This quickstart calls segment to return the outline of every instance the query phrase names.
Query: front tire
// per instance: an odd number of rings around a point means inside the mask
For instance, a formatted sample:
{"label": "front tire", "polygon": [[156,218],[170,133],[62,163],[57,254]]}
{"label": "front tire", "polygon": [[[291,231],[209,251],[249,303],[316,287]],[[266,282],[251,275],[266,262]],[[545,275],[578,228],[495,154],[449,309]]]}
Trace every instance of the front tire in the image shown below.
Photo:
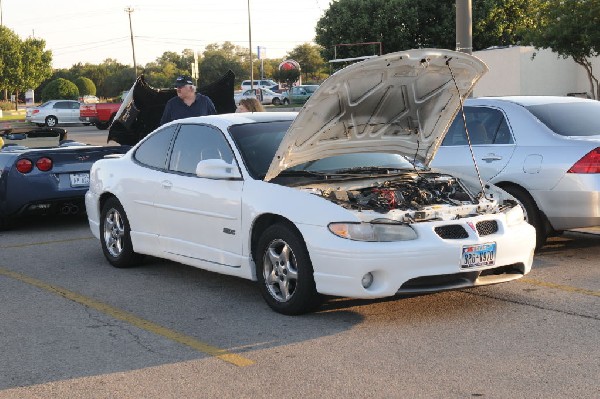
{"label": "front tire", "polygon": [[56,117],[54,116],[47,116],[45,120],[45,125],[48,127],[54,127],[57,125],[58,121]]}
{"label": "front tire", "polygon": [[289,315],[296,315],[306,313],[314,310],[322,303],[322,296],[317,293],[313,273],[313,268],[308,252],[300,235],[293,228],[286,224],[279,223],[268,227],[263,233],[259,239],[255,256],[257,278],[261,294],[269,306],[278,313]]}
{"label": "front tire", "polygon": [[118,268],[125,268],[135,266],[141,262],[143,257],[134,251],[131,239],[129,223],[125,212],[121,204],[116,198],[112,197],[106,201],[102,208],[100,223],[100,236],[101,244],[104,255],[110,264]]}
{"label": "front tire", "polygon": [[548,237],[548,232],[544,218],[530,194],[523,188],[516,186],[507,186],[502,188],[514,197],[523,208],[525,215],[525,220],[536,229],[536,249],[538,250],[544,246]]}

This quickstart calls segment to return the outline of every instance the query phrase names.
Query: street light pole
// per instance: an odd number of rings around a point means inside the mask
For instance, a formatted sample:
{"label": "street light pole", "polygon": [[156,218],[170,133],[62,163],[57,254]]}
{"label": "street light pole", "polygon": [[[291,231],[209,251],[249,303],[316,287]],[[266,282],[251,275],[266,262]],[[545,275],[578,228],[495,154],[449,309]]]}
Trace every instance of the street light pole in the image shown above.
{"label": "street light pole", "polygon": [[137,78],[137,69],[135,53],[134,40],[133,35],[131,18],[131,14],[134,10],[134,8],[130,7],[128,7],[124,9],[128,13],[129,19],[130,34],[131,40],[133,57],[134,75],[134,82]]}
{"label": "street light pole", "polygon": [[250,65],[251,89],[253,89],[253,66],[252,51],[251,30],[250,6],[250,0],[247,0],[248,14],[248,21],[249,41],[249,47]]}

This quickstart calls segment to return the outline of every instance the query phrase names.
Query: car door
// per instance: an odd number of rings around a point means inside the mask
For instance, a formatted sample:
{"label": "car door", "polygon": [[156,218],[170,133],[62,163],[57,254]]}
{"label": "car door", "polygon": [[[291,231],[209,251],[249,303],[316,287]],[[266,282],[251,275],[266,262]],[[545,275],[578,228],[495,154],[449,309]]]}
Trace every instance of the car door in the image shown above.
{"label": "car door", "polygon": [[[481,106],[464,107],[470,141],[481,177],[484,182],[493,180],[507,165],[515,150],[515,144],[508,120],[502,111],[496,108]],[[476,171],[466,135],[462,113],[459,112],[448,131],[432,162],[431,167],[442,169],[457,173],[476,176]]]}
{"label": "car door", "polygon": [[158,239],[162,226],[157,215],[157,210],[154,206],[155,198],[162,188],[162,182],[170,175],[167,171],[167,161],[169,150],[176,131],[177,125],[168,125],[155,132],[143,141],[134,152],[133,157],[135,165],[132,169],[128,179],[122,183],[125,188],[123,197],[119,199],[123,205],[133,230],[138,234],[144,235],[149,240],[155,240],[158,244]]}
{"label": "car door", "polygon": [[155,199],[156,215],[161,226],[160,235],[161,247],[168,257],[177,256],[202,262],[208,269],[223,268],[240,268],[239,256],[242,252],[241,231],[241,200],[243,181],[200,178],[195,173],[198,162],[202,160],[220,158],[229,163],[233,161],[233,154],[222,132],[214,126],[195,124],[182,124],[178,130],[170,156],[168,172],[164,177]]}
{"label": "car door", "polygon": [[73,101],[69,103],[70,110],[68,120],[69,123],[80,123],[79,117],[80,115],[80,105],[82,104],[77,101]]}
{"label": "car door", "polygon": [[58,123],[68,123],[70,116],[71,107],[69,101],[58,101],[53,104],[51,115],[52,114],[57,117]]}

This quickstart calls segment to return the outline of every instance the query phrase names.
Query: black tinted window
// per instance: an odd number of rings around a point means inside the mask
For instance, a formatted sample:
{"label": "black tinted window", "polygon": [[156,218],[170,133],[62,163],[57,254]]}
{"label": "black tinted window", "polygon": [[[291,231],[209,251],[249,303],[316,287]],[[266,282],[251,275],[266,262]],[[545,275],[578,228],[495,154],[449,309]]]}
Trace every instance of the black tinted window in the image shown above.
{"label": "black tinted window", "polygon": [[[471,145],[510,144],[513,143],[511,132],[502,112],[496,109],[484,107],[465,107],[464,109]],[[446,146],[468,145],[464,124],[462,112],[459,111],[449,129],[441,145]]]}
{"label": "black tinted window", "polygon": [[588,102],[546,104],[527,106],[526,109],[530,112],[549,128],[557,134],[565,136],[591,136],[600,134],[600,102],[596,101]]}
{"label": "black tinted window", "polygon": [[161,169],[165,168],[168,150],[177,125],[173,125],[160,130],[149,137],[138,147],[133,156],[135,160],[147,166],[154,168]]}
{"label": "black tinted window", "polygon": [[238,148],[242,156],[244,162],[251,176],[256,179],[263,179],[272,161],[276,151],[282,139],[290,125],[292,121],[276,121],[278,122],[256,123],[233,126],[230,129],[230,133]]}
{"label": "black tinted window", "polygon": [[204,125],[190,125],[182,125],[176,137],[170,159],[169,170],[184,173],[195,174],[198,162],[208,159],[222,159],[231,164],[233,157],[232,152],[223,135],[218,129]]}

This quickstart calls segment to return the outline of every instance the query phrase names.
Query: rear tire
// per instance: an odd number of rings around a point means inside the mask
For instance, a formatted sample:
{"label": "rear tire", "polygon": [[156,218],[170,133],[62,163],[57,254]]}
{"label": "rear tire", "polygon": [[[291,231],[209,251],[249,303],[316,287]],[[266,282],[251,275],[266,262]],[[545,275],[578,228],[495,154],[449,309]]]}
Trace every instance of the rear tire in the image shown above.
{"label": "rear tire", "polygon": [[136,253],[133,249],[130,233],[130,226],[125,212],[119,201],[114,196],[106,201],[102,208],[100,222],[100,239],[102,248],[104,255],[110,264],[118,268],[126,268],[138,265],[142,261],[143,256]]}
{"label": "rear tire", "polygon": [[524,189],[520,187],[510,185],[512,186],[501,187],[514,197],[522,207],[524,211],[526,221],[536,229],[536,249],[538,250],[544,246],[547,240],[549,234],[546,225],[544,217],[539,210],[535,202],[529,193]]}
{"label": "rear tire", "polygon": [[261,294],[269,306],[278,313],[289,315],[296,315],[314,311],[322,302],[323,298],[316,290],[313,267],[307,250],[301,236],[289,225],[279,223],[268,227],[263,233],[259,239],[255,255],[256,273]]}
{"label": "rear tire", "polygon": [[272,104],[277,106],[278,105],[282,104],[281,103],[281,100],[279,98],[275,98],[272,100]]}
{"label": "rear tire", "polygon": [[58,123],[58,121],[56,117],[54,116],[47,116],[45,120],[45,125],[49,127],[55,127]]}

